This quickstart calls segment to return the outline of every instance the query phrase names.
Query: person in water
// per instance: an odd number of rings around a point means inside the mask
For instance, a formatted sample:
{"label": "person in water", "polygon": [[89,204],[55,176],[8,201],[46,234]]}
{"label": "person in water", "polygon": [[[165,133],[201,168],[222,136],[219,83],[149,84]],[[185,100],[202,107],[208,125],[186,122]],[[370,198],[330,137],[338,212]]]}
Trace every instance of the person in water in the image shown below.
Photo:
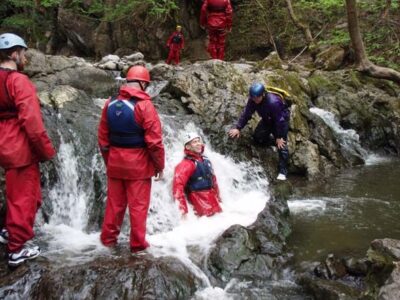
{"label": "person in water", "polygon": [[119,93],[116,97],[111,97],[106,103],[103,109],[98,131],[98,142],[107,170],[107,202],[100,240],[106,246],[112,247],[116,245],[127,206],[129,207],[130,227],[130,250],[134,253],[145,249],[150,246],[146,240],[146,224],[151,192],[151,177],[155,176],[156,180],[162,179],[165,162],[165,153],[162,138],[162,131],[160,119],[150,97],[145,91],[150,82],[150,73],[144,66],[135,65],[128,70],[126,78],[127,83],[120,88]]}
{"label": "person in water", "polygon": [[188,133],[184,145],[184,152],[185,156],[181,162],[175,167],[173,182],[173,197],[178,203],[180,211],[185,216],[188,212],[187,200],[192,204],[195,214],[199,216],[211,216],[222,211],[220,205],[221,199],[219,194],[219,190],[216,177],[211,163],[209,159],[203,155],[205,145],[203,143],[200,136],[195,133]]}

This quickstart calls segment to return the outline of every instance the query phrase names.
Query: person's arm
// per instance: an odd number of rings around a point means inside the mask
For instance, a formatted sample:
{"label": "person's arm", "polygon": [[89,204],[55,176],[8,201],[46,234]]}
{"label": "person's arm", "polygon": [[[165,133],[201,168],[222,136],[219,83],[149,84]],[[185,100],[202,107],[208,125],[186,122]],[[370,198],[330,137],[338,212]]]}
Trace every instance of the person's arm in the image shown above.
{"label": "person's arm", "polygon": [[144,129],[144,136],[146,147],[149,152],[155,167],[157,174],[161,174],[164,169],[165,165],[165,152],[163,143],[162,138],[162,132],[161,123],[157,112],[154,106],[150,100],[144,100],[138,102],[135,107],[135,118],[140,126]]}
{"label": "person's arm", "polygon": [[52,159],[55,156],[56,152],[48,136],[44,125],[40,108],[40,103],[36,93],[36,90],[33,84],[28,78],[27,76],[19,73],[14,73],[7,83],[7,88],[16,105],[18,113],[18,119],[19,123],[27,135],[30,144],[33,150],[38,157],[40,161],[44,161]]}
{"label": "person's arm", "polygon": [[202,28],[206,28],[207,22],[207,18],[208,10],[207,12],[208,4],[208,0],[204,0],[203,4],[201,8],[200,17],[200,25]]}
{"label": "person's arm", "polygon": [[181,39],[182,37],[181,42],[181,49],[184,49],[185,45],[184,41],[184,37],[182,33],[181,35]]}
{"label": "person's arm", "polygon": [[179,208],[183,215],[187,214],[188,210],[186,198],[185,193],[185,187],[188,182],[190,177],[195,170],[195,165],[192,161],[184,159],[182,162],[177,165],[174,172],[173,185],[173,198],[178,202]]}
{"label": "person's arm", "polygon": [[240,130],[244,128],[245,127],[255,111],[256,107],[256,104],[250,99],[249,98],[245,108],[240,116],[238,121],[235,126],[235,128]]}
{"label": "person's arm", "polygon": [[103,108],[101,117],[98,129],[98,142],[101,154],[105,163],[106,166],[108,162],[108,160],[110,143],[109,142],[109,131],[107,117],[107,113],[108,105],[110,100],[111,99],[107,100]]}
{"label": "person's arm", "polygon": [[218,187],[217,179],[215,174],[214,173],[212,178],[213,182],[213,188],[217,196],[219,202],[223,202],[222,201],[220,194],[219,185]]}
{"label": "person's arm", "polygon": [[229,31],[231,31],[232,27],[232,23],[233,13],[232,7],[230,1],[231,0],[226,0],[227,2],[225,9],[226,21],[226,29]]}

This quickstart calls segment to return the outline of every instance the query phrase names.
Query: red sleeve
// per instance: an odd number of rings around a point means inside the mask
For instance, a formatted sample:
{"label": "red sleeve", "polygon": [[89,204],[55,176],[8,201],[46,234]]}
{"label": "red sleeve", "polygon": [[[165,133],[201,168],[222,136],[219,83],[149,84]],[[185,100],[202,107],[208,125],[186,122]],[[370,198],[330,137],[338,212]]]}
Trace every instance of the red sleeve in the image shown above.
{"label": "red sleeve", "polygon": [[41,113],[39,100],[37,96],[35,87],[28,77],[20,73],[13,73],[17,76],[10,75],[13,77],[8,82],[8,89],[10,92],[10,96],[14,99],[18,112],[18,119],[21,126],[28,136],[29,142],[40,161],[44,161],[49,160],[55,156],[55,150],[49,138],[45,129]]}
{"label": "red sleeve", "polygon": [[137,103],[135,107],[135,118],[140,126],[144,129],[145,132],[144,137],[146,145],[154,164],[156,171],[162,171],[165,166],[165,153],[164,146],[162,140],[162,132],[161,123],[157,112],[154,106],[150,100],[144,100]]}
{"label": "red sleeve", "polygon": [[194,172],[196,168],[194,162],[189,160],[185,159],[177,165],[175,169],[173,181],[173,197],[177,202],[178,200],[179,208],[183,214],[186,214],[188,211],[187,203],[185,193],[185,187],[189,179]]}
{"label": "red sleeve", "polygon": [[227,4],[225,9],[226,19],[226,27],[229,31],[232,27],[232,23],[233,13],[232,7],[230,1],[231,0],[227,0]]}
{"label": "red sleeve", "polygon": [[200,24],[202,27],[206,27],[207,23],[207,15],[208,11],[207,10],[208,4],[208,0],[204,0],[203,4],[201,8],[200,19]]}
{"label": "red sleeve", "polygon": [[181,36],[182,38],[181,43],[181,49],[183,49],[185,45],[184,42],[184,37],[182,33]]}
{"label": "red sleeve", "polygon": [[110,99],[108,100],[107,100],[103,108],[101,117],[98,129],[98,142],[100,149],[102,155],[106,165],[107,165],[108,158],[109,152],[109,145],[110,147],[109,140],[109,133],[107,117],[107,110]]}
{"label": "red sleeve", "polygon": [[213,181],[213,188],[218,198],[218,201],[221,202],[222,202],[220,195],[219,188],[216,177],[214,174],[212,179]]}

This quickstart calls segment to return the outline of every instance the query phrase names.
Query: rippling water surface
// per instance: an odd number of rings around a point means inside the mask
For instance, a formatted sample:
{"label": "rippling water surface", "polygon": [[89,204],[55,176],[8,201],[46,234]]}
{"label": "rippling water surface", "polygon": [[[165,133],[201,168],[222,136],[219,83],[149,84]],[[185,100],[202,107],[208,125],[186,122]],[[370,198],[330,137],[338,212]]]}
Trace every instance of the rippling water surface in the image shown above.
{"label": "rippling water surface", "polygon": [[378,159],[374,158],[365,166],[355,168],[344,171],[327,182],[322,184],[301,184],[296,190],[295,195],[289,202],[289,206],[293,220],[293,233],[289,242],[297,262],[324,259],[328,253],[334,253],[338,255],[349,255],[363,258],[372,239],[387,238],[400,239],[400,160]]}

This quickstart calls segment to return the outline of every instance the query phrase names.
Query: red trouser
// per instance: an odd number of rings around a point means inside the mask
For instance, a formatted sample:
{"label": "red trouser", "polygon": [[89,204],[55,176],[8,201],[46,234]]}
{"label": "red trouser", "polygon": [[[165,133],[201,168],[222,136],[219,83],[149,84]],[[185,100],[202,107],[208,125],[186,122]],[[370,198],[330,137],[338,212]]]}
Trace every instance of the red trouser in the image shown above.
{"label": "red trouser", "polygon": [[226,33],[224,29],[210,29],[208,30],[209,40],[208,49],[207,49],[209,53],[213,59],[218,59],[222,60],[224,59],[225,49],[225,41]]}
{"label": "red trouser", "polygon": [[6,178],[6,194],[7,202],[6,225],[9,235],[9,240],[7,246],[8,252],[17,252],[23,247],[26,242],[34,237],[33,227],[37,210],[41,204],[40,170],[38,164],[33,164],[23,167],[6,170],[5,176]]}
{"label": "red trouser", "polygon": [[150,201],[151,183],[151,179],[137,180],[128,180],[112,178],[108,177],[108,183],[107,204],[102,228],[102,232],[100,237],[102,242],[105,246],[112,246],[116,244],[123,220],[127,205],[129,208],[129,212],[131,228],[130,235],[130,247],[132,252],[140,251],[147,248],[149,245],[145,238],[146,232],[146,223],[148,210]]}
{"label": "red trouser", "polygon": [[170,47],[170,48],[167,60],[166,61],[167,64],[170,64],[171,61],[174,60],[175,64],[179,64],[180,62],[180,49],[177,49],[173,47]]}

